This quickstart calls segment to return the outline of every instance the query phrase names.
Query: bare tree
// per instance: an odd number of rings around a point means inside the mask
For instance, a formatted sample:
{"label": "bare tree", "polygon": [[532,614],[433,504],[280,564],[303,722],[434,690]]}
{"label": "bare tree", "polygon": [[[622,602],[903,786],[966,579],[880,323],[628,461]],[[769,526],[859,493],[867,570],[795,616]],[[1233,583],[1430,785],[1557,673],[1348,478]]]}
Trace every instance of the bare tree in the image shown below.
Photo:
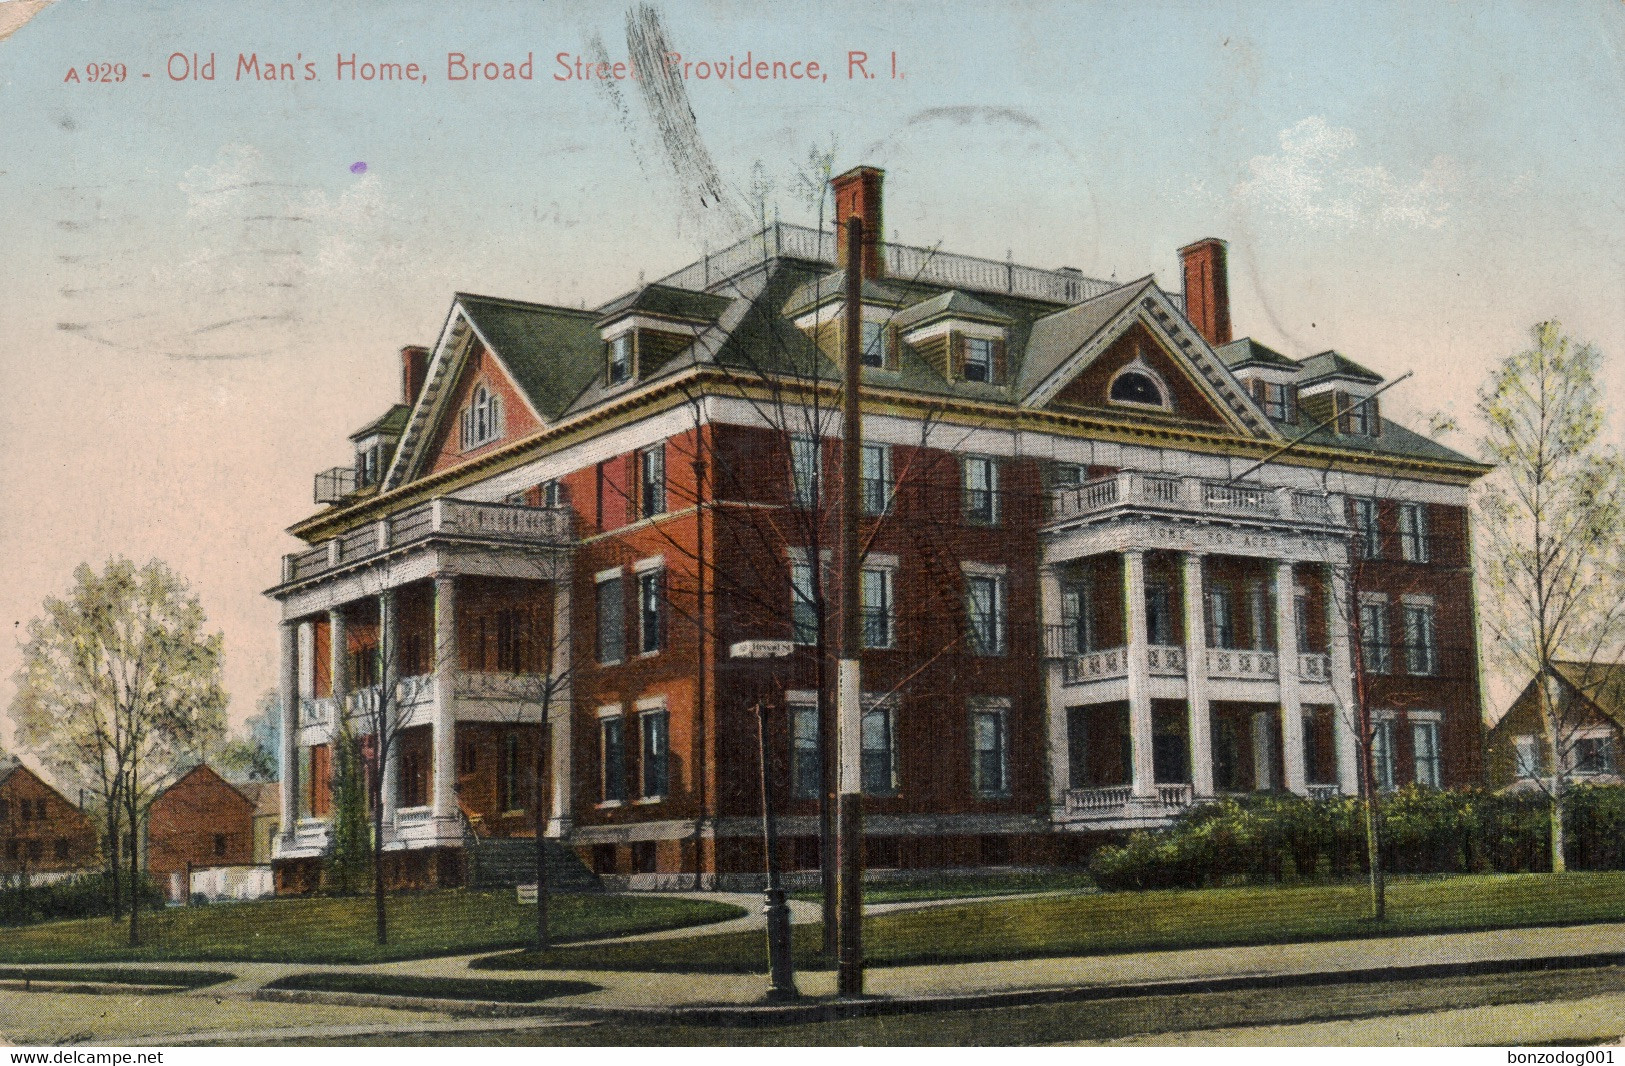
{"label": "bare tree", "polygon": [[121,834],[127,848],[130,895],[129,941],[139,943],[141,825],[152,803],[176,776],[194,764],[201,751],[223,734],[224,693],[220,683],[221,635],[204,633],[204,609],[182,579],[156,559],[139,569],[127,559],[114,559],[100,575],[84,564],[75,570],[73,589],[65,599],[47,598],[44,615],[31,621],[11,713],[21,747],[37,755],[45,767],[95,797],[106,826],[115,899]]}
{"label": "bare tree", "polygon": [[[1552,320],[1531,329],[1532,346],[1503,360],[1480,391],[1478,410],[1487,427],[1482,443],[1484,458],[1498,467],[1478,496],[1479,527],[1487,548],[1484,555],[1485,622],[1499,665],[1534,680],[1544,732],[1546,775],[1528,768],[1549,799],[1552,871],[1564,871],[1564,805],[1579,727],[1587,720],[1588,703],[1619,661],[1625,629],[1625,468],[1617,451],[1603,440],[1605,410],[1598,381],[1603,356],[1595,347],[1574,341]],[[1573,699],[1561,692],[1557,663],[1575,663],[1570,680],[1585,698]]]}

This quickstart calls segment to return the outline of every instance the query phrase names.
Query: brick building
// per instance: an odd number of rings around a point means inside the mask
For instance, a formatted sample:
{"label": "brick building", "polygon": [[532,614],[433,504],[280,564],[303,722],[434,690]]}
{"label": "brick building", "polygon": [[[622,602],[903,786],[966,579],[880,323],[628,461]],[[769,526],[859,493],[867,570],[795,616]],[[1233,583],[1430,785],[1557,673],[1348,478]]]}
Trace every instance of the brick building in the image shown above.
{"label": "brick building", "polygon": [[254,833],[255,803],[206,764],[199,764],[175,781],[155,799],[148,813],[146,866],[151,876],[166,884],[173,873],[201,867],[252,864],[255,860]]}
{"label": "brick building", "polygon": [[[1167,293],[1150,276],[1125,284],[875,241],[863,247],[863,766],[868,864],[914,868],[1073,862],[1108,833],[1165,822],[1194,801],[1264,788],[1323,794],[1357,790],[1356,676],[1371,706],[1380,785],[1473,783],[1481,776],[1478,668],[1470,589],[1467,489],[1485,468],[1380,415],[1381,377],[1333,351],[1296,361],[1231,332],[1224,243],[1209,238],[1182,249],[1183,293]],[[279,877],[303,885],[328,846],[334,727],[389,667],[402,730],[384,779],[387,848],[450,881],[468,840],[531,833],[530,766],[543,724],[538,677],[553,677],[545,825],[600,870],[660,883],[682,873],[723,881],[759,870],[755,701],[769,699],[772,776],[791,865],[816,866],[821,744],[817,650],[840,490],[838,392],[845,277],[832,233],[780,224],[593,311],[459,293],[433,346],[404,348],[401,401],[355,436],[356,464],[317,475],[319,511],[290,530],[311,546],[286,558],[274,595],[282,609],[284,739]],[[881,172],[864,167],[835,179],[837,209],[881,233]],[[729,662],[731,643],[754,638],[793,640],[796,653],[771,668]]]}
{"label": "brick building", "polygon": [[98,840],[95,826],[81,810],[25,766],[14,760],[0,763],[0,876],[9,877],[24,874],[48,878],[95,868],[99,861]]}

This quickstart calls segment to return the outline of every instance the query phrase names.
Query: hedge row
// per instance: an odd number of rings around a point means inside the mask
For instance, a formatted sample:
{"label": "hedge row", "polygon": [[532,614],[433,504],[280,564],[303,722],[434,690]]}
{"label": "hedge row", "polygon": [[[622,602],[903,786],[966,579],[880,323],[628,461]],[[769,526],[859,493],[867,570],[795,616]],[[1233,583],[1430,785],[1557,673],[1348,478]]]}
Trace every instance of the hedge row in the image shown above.
{"label": "hedge row", "polygon": [[[1168,828],[1133,833],[1124,844],[1099,848],[1089,867],[1101,889],[1109,891],[1162,888],[1197,888],[1229,883],[1257,884],[1334,879],[1364,872],[1368,867],[1363,806],[1355,799],[1311,800],[1283,793],[1264,793],[1192,807]],[[1539,872],[1550,870],[1550,813],[1544,794],[1438,790],[1412,787],[1384,796],[1384,867],[1398,873]],[[1577,786],[1567,797],[1565,856],[1569,869],[1625,869],[1625,787]]]}
{"label": "hedge row", "polygon": [[[0,881],[0,926],[14,926],[61,919],[94,917],[112,914],[107,877],[101,874],[91,874],[45,884],[26,884],[21,877],[13,876]],[[157,885],[143,878],[142,904],[147,910],[164,906],[164,895]],[[121,880],[120,889],[127,905],[128,899],[128,882]]]}

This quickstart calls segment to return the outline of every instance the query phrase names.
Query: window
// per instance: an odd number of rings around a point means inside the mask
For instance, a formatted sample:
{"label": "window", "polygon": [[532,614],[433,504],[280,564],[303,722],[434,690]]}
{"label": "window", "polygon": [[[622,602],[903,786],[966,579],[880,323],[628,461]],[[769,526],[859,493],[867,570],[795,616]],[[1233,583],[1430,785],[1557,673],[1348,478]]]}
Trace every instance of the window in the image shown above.
{"label": "window", "polygon": [[974,524],[995,525],[998,519],[997,498],[997,469],[994,459],[974,456],[963,459],[963,485],[964,505],[966,520]]}
{"label": "window", "polygon": [[861,614],[863,647],[880,649],[894,647],[893,589],[893,572],[888,568],[866,569],[861,572]]}
{"label": "window", "polygon": [[618,715],[600,719],[602,780],[601,793],[604,802],[624,802],[626,797],[624,731],[624,719]]}
{"label": "window", "polygon": [[1009,707],[999,706],[981,706],[972,711],[973,764],[972,768],[973,784],[976,794],[981,797],[1000,797],[1009,795]]}
{"label": "window", "polygon": [[57,861],[65,861],[69,859],[70,855],[70,842],[64,838],[58,838],[55,842],[54,854]]}
{"label": "window", "polygon": [[862,512],[867,515],[883,515],[890,509],[892,493],[890,454],[889,446],[881,444],[863,444],[861,454],[861,500]]}
{"label": "window", "polygon": [[1074,487],[1082,484],[1084,471],[1082,465],[1071,463],[1054,463],[1049,468],[1049,487],[1053,488]]}
{"label": "window", "polygon": [[1296,407],[1296,387],[1291,385],[1266,382],[1261,382],[1261,405],[1264,412],[1269,418],[1280,422],[1293,423],[1297,422]]}
{"label": "window", "polygon": [[1530,735],[1515,737],[1515,774],[1520,779],[1536,778],[1541,772],[1541,751],[1538,737]]}
{"label": "window", "polygon": [[861,364],[866,367],[883,368],[889,365],[890,359],[888,328],[883,322],[863,321],[861,333],[862,355]]}
{"label": "window", "polygon": [[621,577],[613,577],[598,581],[596,589],[598,626],[598,661],[602,664],[620,663],[625,657],[625,603]]}
{"label": "window", "polygon": [[6,857],[8,861],[15,862],[19,860],[20,850],[20,842],[15,839],[11,839],[6,842]]}
{"label": "window", "polygon": [[477,756],[477,748],[472,742],[464,742],[459,749],[459,774],[471,774],[476,772],[478,763]]}
{"label": "window", "polygon": [[1310,650],[1310,631],[1309,626],[1310,604],[1308,592],[1304,589],[1296,589],[1294,593],[1294,617],[1297,647],[1300,652],[1306,652]]}
{"label": "window", "polygon": [[1433,606],[1424,604],[1406,604],[1403,612],[1406,665],[1407,672],[1414,675],[1428,676],[1436,673],[1438,667]]}
{"label": "window", "polygon": [[609,342],[609,356],[608,381],[611,386],[628,381],[632,375],[633,349],[633,334],[629,332],[617,337]]}
{"label": "window", "polygon": [[989,575],[966,575],[966,606],[969,650],[975,655],[1004,655],[1006,650],[1005,597],[1004,577]]}
{"label": "window", "polygon": [[1154,583],[1146,585],[1147,636],[1149,644],[1161,646],[1173,644],[1173,622],[1170,589],[1166,584]]}
{"label": "window", "polygon": [[225,834],[214,834],[213,839],[213,852],[215,857],[222,857],[226,855],[227,849],[227,838]]}
{"label": "window", "polygon": [[360,450],[356,454],[355,464],[356,482],[358,487],[366,487],[372,485],[378,480],[381,454],[381,446],[375,445],[368,448]]}
{"label": "window", "polygon": [[531,614],[526,611],[506,609],[498,611],[495,618],[496,656],[496,668],[498,672],[516,674],[532,672],[534,665],[531,660]]}
{"label": "window", "polygon": [[0,798],[0,822],[6,821],[9,817],[10,810],[8,801],[4,798]]}
{"label": "window", "polygon": [[793,504],[802,508],[812,508],[817,506],[820,497],[821,467],[821,445],[817,438],[805,436],[793,436],[791,440],[791,467]]}
{"label": "window", "polygon": [[818,608],[814,583],[814,573],[812,565],[804,561],[792,561],[790,565],[792,640],[798,644],[816,644],[818,636]]}
{"label": "window", "polygon": [[639,513],[641,518],[649,518],[666,512],[665,446],[660,444],[638,452],[639,490]]}
{"label": "window", "polygon": [[1234,620],[1231,596],[1228,589],[1215,587],[1207,593],[1207,608],[1209,631],[1208,635],[1210,647],[1221,649],[1230,649],[1236,646]]}
{"label": "window", "polygon": [[641,712],[639,719],[642,748],[641,767],[641,793],[645,799],[663,798],[668,791],[669,747],[669,721],[667,712],[663,709]]}
{"label": "window", "polygon": [[1092,616],[1088,586],[1082,583],[1069,583],[1062,588],[1062,612],[1065,643],[1063,649],[1064,654],[1083,654],[1095,649],[1092,627]]}
{"label": "window", "polygon": [[1267,625],[1269,596],[1262,581],[1252,581],[1248,587],[1248,594],[1250,611],[1251,635],[1250,647],[1254,650],[1265,650],[1268,646],[1268,634]]}
{"label": "window", "polygon": [[39,862],[43,857],[43,842],[38,840],[32,840],[27,843],[27,855],[30,862]]}
{"label": "window", "polygon": [[1403,503],[1398,506],[1398,519],[1401,553],[1403,560],[1424,563],[1428,561],[1427,526],[1425,505],[1417,503]]}
{"label": "window", "polygon": [[1363,403],[1359,398],[1343,395],[1345,410],[1345,418],[1346,432],[1350,435],[1372,437],[1378,436],[1379,419],[1376,408],[1377,404],[1376,399],[1366,398]]}
{"label": "window", "polygon": [[463,451],[483,446],[502,437],[502,406],[500,397],[488,389],[483,383],[475,387],[468,407],[463,410],[461,417],[460,443]]}
{"label": "window", "polygon": [[990,383],[994,380],[994,343],[991,339],[972,337],[966,339],[963,375],[966,381]]}
{"label": "window", "polygon": [[821,769],[821,757],[819,741],[819,716],[816,702],[803,701],[791,703],[792,729],[791,777],[791,794],[794,799],[817,799],[820,793]]}
{"label": "window", "polygon": [[1379,791],[1391,791],[1395,789],[1394,738],[1394,722],[1390,719],[1384,719],[1373,722],[1372,755],[1376,783]]}
{"label": "window", "polygon": [[1387,604],[1383,602],[1367,602],[1361,604],[1359,610],[1361,653],[1365,670],[1369,673],[1386,674],[1391,672],[1390,645],[1388,627]]}
{"label": "window", "polygon": [[889,702],[863,709],[861,723],[861,790],[866,795],[894,795],[897,790],[895,758],[895,719],[894,706]]}
{"label": "window", "polygon": [[521,810],[524,806],[521,796],[521,766],[519,737],[511,733],[503,737],[501,772],[499,779],[499,793],[498,802],[499,810],[503,812]]}
{"label": "window", "polygon": [[1109,396],[1112,401],[1146,406],[1165,407],[1166,405],[1162,389],[1152,376],[1144,372],[1136,370],[1125,370],[1111,384]]}
{"label": "window", "polygon": [[662,608],[664,576],[663,570],[654,570],[641,574],[638,581],[639,619],[639,649],[641,654],[651,654],[660,650],[663,636],[662,632],[663,612]]}
{"label": "window", "polygon": [[1615,774],[1616,768],[1614,739],[1610,736],[1579,737],[1574,743],[1574,755],[1575,773],[1580,774]]}
{"label": "window", "polygon": [[1377,500],[1369,498],[1354,498],[1352,502],[1358,554],[1364,559],[1375,559],[1380,557],[1380,549]]}
{"label": "window", "polygon": [[538,506],[549,508],[557,508],[566,506],[564,484],[557,479],[551,479],[538,487]]}
{"label": "window", "polygon": [[1419,785],[1434,788],[1441,787],[1442,780],[1439,735],[1439,722],[1432,720],[1412,721],[1412,728],[1415,774],[1415,782]]}

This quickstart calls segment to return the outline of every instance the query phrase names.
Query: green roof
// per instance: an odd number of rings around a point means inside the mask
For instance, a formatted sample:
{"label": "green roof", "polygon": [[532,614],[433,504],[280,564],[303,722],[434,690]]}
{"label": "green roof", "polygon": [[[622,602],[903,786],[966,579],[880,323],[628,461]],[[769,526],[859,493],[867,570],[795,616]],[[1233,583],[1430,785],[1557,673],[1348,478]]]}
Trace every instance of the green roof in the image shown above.
{"label": "green roof", "polygon": [[1298,362],[1250,338],[1241,338],[1214,350],[1230,369],[1235,370],[1250,366],[1263,366],[1299,372],[1302,368]]}
{"label": "green roof", "polygon": [[1331,349],[1309,357],[1297,363],[1301,375],[1299,382],[1299,388],[1326,380],[1346,380],[1375,385],[1382,383],[1383,377]]}
{"label": "green roof", "polygon": [[645,286],[613,301],[598,310],[597,320],[600,325],[632,313],[643,313],[705,323],[714,322],[731,301],[726,296],[677,288],[657,283]]}
{"label": "green roof", "polygon": [[945,318],[963,319],[1001,325],[1010,323],[1010,317],[997,311],[981,301],[958,290],[954,290],[909,306],[896,316],[894,322],[898,328],[904,329]]}
{"label": "green roof", "polygon": [[479,333],[489,344],[544,419],[556,419],[604,371],[603,346],[595,312],[468,294],[457,294],[458,301]]}
{"label": "green roof", "polygon": [[411,410],[411,406],[404,404],[395,404],[386,413],[350,435],[350,440],[355,441],[374,435],[399,437],[404,429]]}

